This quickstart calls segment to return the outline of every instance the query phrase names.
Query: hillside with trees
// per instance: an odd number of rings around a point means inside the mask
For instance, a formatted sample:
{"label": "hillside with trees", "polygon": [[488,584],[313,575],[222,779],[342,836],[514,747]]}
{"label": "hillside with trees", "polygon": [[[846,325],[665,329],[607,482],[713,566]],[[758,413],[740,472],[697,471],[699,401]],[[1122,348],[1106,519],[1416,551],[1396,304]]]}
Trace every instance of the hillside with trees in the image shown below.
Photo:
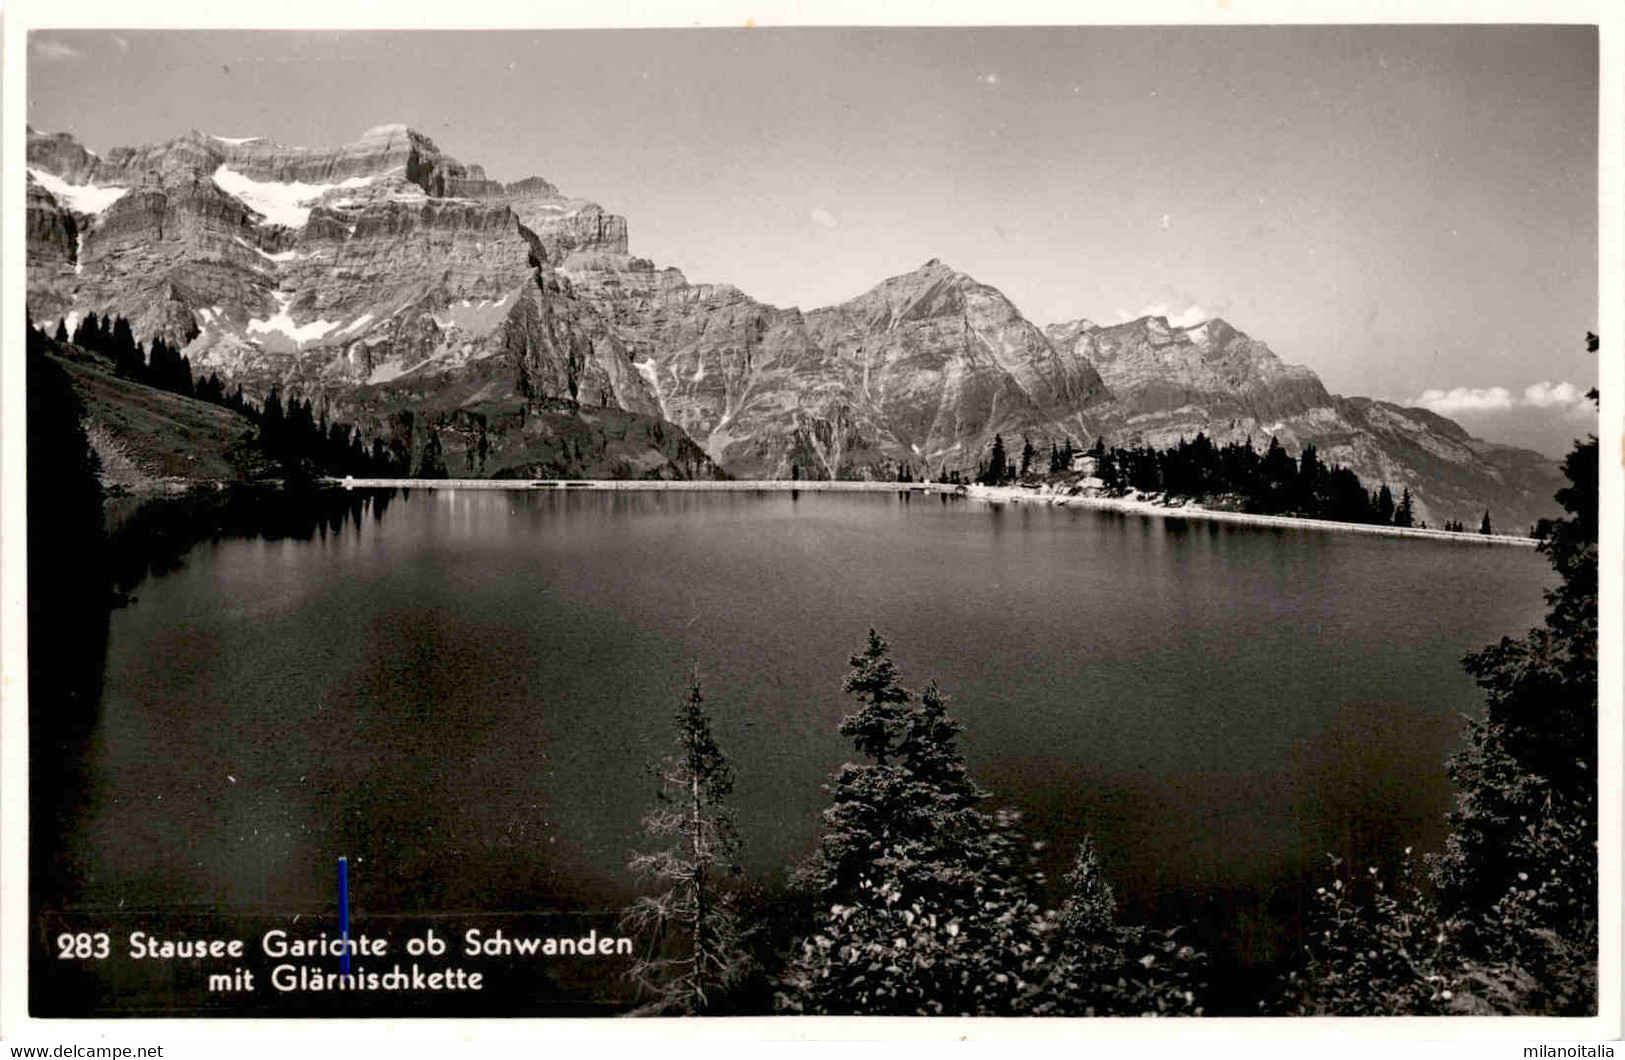
{"label": "hillside with trees", "polygon": [[[995,436],[986,459],[979,464],[974,480],[981,485],[1042,484],[1075,490],[1092,489],[1107,497],[1134,495],[1175,503],[1194,503],[1219,510],[1401,527],[1428,527],[1417,520],[1410,490],[1403,486],[1397,498],[1386,482],[1371,490],[1348,468],[1322,461],[1314,445],[1309,445],[1294,459],[1273,435],[1260,453],[1251,440],[1218,445],[1200,433],[1161,451],[1150,446],[1108,447],[1103,436],[1089,450],[1076,450],[1070,438],[1063,444],[1052,443],[1046,458],[1024,437],[1019,459],[1007,456],[1003,436]],[[1081,456],[1088,470],[1073,470]]]}
{"label": "hillside with trees", "polygon": [[217,374],[195,380],[189,360],[158,336],[145,346],[136,341],[124,317],[99,318],[92,312],[70,332],[61,320],[52,333],[28,323],[27,347],[30,354],[55,360],[64,368],[81,398],[85,430],[99,457],[103,481],[116,490],[145,490],[180,483],[229,483],[278,479],[305,483],[323,475],[446,477],[444,465],[425,459],[414,469],[409,450],[341,422],[332,422],[306,398],[281,395],[275,386],[259,405],[245,397],[240,385],[229,393]]}

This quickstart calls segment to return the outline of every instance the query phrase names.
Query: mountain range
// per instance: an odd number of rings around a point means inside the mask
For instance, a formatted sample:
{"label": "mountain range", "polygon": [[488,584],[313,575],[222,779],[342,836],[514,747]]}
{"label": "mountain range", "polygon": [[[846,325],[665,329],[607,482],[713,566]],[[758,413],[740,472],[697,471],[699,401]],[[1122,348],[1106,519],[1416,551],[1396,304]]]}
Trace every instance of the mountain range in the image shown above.
{"label": "mountain range", "polygon": [[630,254],[628,221],[539,177],[501,184],[405,125],[380,125],[340,148],[314,149],[193,132],[165,143],[93,154],[68,134],[27,131],[28,311],[38,321],[121,314],[141,340],[157,335],[183,348],[198,376],[214,373],[258,401],[275,388],[312,399],[331,417],[422,447],[433,432],[454,473],[531,476],[606,473],[644,477],[871,478],[973,471],[997,434],[1047,450],[1051,442],[1167,445],[1204,431],[1214,441],[1278,439],[1292,454],[1314,444],[1322,461],[1348,466],[1369,486],[1411,491],[1419,520],[1477,522],[1487,508],[1499,526],[1518,530],[1555,511],[1558,465],[1538,453],[1484,441],[1428,410],[1329,394],[1316,376],[1220,318],[1181,328],[1156,315],[1106,327],[1083,319],[1039,329],[997,289],[934,259],[838,305],[806,311],[763,304],[732,285],[692,284],[679,271]]}

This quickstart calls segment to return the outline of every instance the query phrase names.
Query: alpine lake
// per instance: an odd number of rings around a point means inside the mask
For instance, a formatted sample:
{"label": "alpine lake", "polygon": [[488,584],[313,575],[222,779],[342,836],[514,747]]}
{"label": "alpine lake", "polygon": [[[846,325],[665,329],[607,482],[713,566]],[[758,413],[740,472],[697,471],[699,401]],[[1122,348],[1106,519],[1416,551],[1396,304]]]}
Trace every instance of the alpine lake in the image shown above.
{"label": "alpine lake", "polygon": [[1444,765],[1483,700],[1460,664],[1464,654],[1540,623],[1551,570],[1536,551],[895,493],[418,490],[348,493],[272,532],[242,526],[182,544],[110,615],[100,705],[81,745],[84,792],[54,825],[65,871],[48,903],[61,910],[198,910],[331,919],[336,858],[349,860],[351,918],[617,911],[639,893],[627,857],[650,845],[639,824],[658,787],[647,766],[673,746],[672,715],[697,671],[718,741],[733,763],[744,873],[772,900],[817,841],[826,780],[855,753],[836,727],[855,705],[840,692],[849,658],[877,628],[912,689],[937,681],[962,725],[961,748],[994,807],[1018,809],[1059,903],[1062,876],[1082,836],[1094,836],[1125,922],[1174,927],[1212,955],[1213,1012],[1248,1012],[1259,985],[1296,956],[1303,913],[1332,863],[1393,866],[1405,848],[1438,850],[1453,794]]}

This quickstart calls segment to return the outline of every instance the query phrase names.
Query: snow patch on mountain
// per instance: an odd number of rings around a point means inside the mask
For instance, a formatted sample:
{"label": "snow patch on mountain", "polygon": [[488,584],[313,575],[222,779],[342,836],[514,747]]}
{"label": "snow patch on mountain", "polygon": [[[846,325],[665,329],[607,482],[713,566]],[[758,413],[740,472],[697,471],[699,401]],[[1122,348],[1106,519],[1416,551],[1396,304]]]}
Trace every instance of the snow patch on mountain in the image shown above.
{"label": "snow patch on mountain", "polygon": [[331,191],[363,187],[373,182],[374,177],[354,177],[334,184],[308,184],[300,182],[260,182],[223,165],[212,174],[213,181],[218,188],[249,206],[264,217],[264,223],[281,225],[292,228],[301,228],[307,223],[312,204]]}
{"label": "snow patch on mountain", "polygon": [[659,404],[662,418],[670,420],[667,409],[666,400],[659,383],[655,360],[652,357],[643,361],[634,361],[633,365],[644,378],[653,392]]}
{"label": "snow patch on mountain", "polygon": [[336,323],[323,320],[312,321],[303,325],[296,325],[288,312],[295,295],[279,293],[275,295],[278,305],[278,312],[269,318],[251,319],[246,328],[251,333],[280,334],[301,345],[325,335],[336,327]]}
{"label": "snow patch on mountain", "polygon": [[399,359],[393,359],[376,365],[367,380],[368,385],[374,385],[388,382],[413,372],[431,363],[433,357],[423,359],[408,367],[403,367],[403,362]]}
{"label": "snow patch on mountain", "polygon": [[374,314],[370,311],[365,313],[350,324],[341,329],[333,335],[336,337],[352,333],[362,328],[374,319]]}
{"label": "snow patch on mountain", "polygon": [[503,298],[474,301],[467,299],[448,305],[443,313],[434,313],[433,318],[438,326],[443,329],[453,328],[470,333],[481,334],[489,332],[499,324],[517,300],[519,292],[515,290]]}
{"label": "snow patch on mountain", "polygon": [[27,172],[58,201],[77,213],[96,215],[101,213],[125,195],[130,189],[126,187],[100,186],[92,184],[74,185],[51,173],[28,166]]}
{"label": "snow patch on mountain", "polygon": [[213,134],[209,134],[211,138],[220,142],[235,145],[239,145],[259,141],[265,138],[261,136],[255,136],[239,138],[226,137]]}
{"label": "snow patch on mountain", "polygon": [[369,386],[387,382],[403,374],[403,365],[400,359],[393,359],[375,365],[366,382]]}

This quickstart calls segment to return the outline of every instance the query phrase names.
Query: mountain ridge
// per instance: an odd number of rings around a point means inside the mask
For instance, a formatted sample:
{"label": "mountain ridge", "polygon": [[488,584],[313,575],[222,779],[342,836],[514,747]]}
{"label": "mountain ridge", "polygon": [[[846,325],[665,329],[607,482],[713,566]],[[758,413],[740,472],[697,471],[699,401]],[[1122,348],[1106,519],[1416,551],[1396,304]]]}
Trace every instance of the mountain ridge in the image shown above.
{"label": "mountain ridge", "polygon": [[119,311],[143,338],[157,333],[184,349],[200,372],[217,371],[256,395],[293,387],[365,417],[439,388],[451,391],[470,373],[510,399],[621,409],[666,420],[693,438],[717,465],[740,477],[886,477],[974,470],[996,434],[1035,440],[1166,445],[1201,431],[1218,441],[1275,435],[1293,452],[1309,444],[1369,482],[1412,489],[1422,519],[1474,518],[1487,506],[1516,523],[1556,507],[1540,494],[1560,481],[1553,461],[1474,438],[1451,421],[1385,402],[1329,395],[1316,375],[1219,318],[1183,328],[1155,315],[1105,327],[1083,319],[1038,328],[1001,292],[935,258],[841,303],[807,310],[766,305],[731,284],[691,284],[681,272],[629,254],[628,221],[537,176],[504,184],[452,156],[410,126],[391,122],[335,149],[293,147],[258,137],[227,138],[194,131],[161,144],[91,153],[69,135],[28,131],[29,308],[36,318]]}

